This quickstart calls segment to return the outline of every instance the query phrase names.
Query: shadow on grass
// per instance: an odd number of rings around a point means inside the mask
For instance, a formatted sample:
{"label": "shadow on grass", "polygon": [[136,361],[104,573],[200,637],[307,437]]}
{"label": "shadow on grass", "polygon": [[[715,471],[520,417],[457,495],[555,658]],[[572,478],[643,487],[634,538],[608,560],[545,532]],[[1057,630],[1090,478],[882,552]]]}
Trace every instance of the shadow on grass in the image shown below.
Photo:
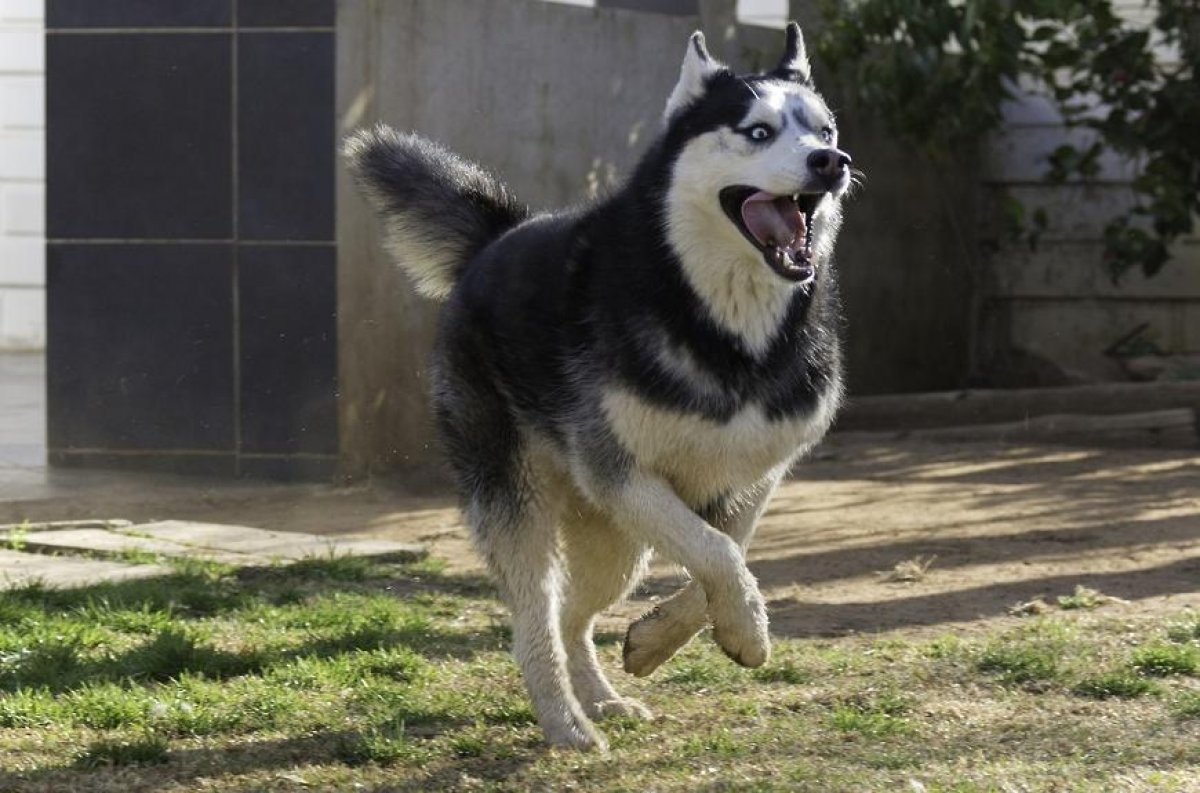
{"label": "shadow on grass", "polygon": [[225,777],[263,772],[292,770],[299,766],[330,764],[350,766],[377,765],[385,769],[395,766],[392,783],[357,785],[355,789],[373,791],[459,790],[464,774],[484,781],[499,782],[517,773],[549,750],[537,739],[530,738],[528,744],[498,756],[485,752],[476,756],[447,753],[433,756],[420,735],[404,736],[391,748],[379,741],[378,732],[341,730],[287,738],[236,742],[226,746],[172,749],[154,736],[104,739],[82,750],[63,765],[22,772],[0,772],[0,789],[9,793],[57,790],[107,790],[111,789],[154,790],[170,786],[195,784],[207,779],[206,785]]}
{"label": "shadow on grass", "polygon": [[[470,659],[508,645],[507,625],[476,620],[469,628],[456,628],[457,610],[494,594],[483,578],[444,575],[424,565],[351,565],[317,560],[302,566],[238,571],[188,571],[157,579],[122,582],[66,591],[31,586],[0,594],[0,649],[14,662],[0,667],[0,692],[34,688],[68,696],[93,684],[106,682],[134,688],[187,675],[216,679],[272,673],[273,669],[300,659],[327,659],[362,650],[404,648],[433,663],[442,658]],[[349,709],[359,714],[354,731],[319,723],[300,736],[273,740],[229,733],[230,743],[217,747],[181,747],[163,737],[168,726],[120,722],[100,731],[92,744],[72,747],[71,754],[25,772],[0,772],[0,791],[110,789],[120,781],[125,789],[148,790],[189,780],[284,769],[313,763],[395,765],[399,789],[454,788],[463,772],[482,779],[501,779],[540,754],[540,744],[531,736],[525,748],[497,750],[471,735],[477,724],[531,729],[536,720],[524,698],[478,696],[470,706],[406,696],[403,689],[384,687],[362,691],[363,702]],[[290,642],[273,647],[269,633],[261,648],[234,652],[206,642],[214,617],[227,629],[232,619],[276,621]],[[103,652],[114,625],[139,644],[121,651]],[[79,626],[76,637],[64,636],[58,627]],[[407,785],[416,767],[425,783]],[[22,646],[21,626],[25,625],[30,640]]]}
{"label": "shadow on grass", "polygon": [[[382,596],[402,603],[417,596],[446,595],[475,599],[491,597],[492,589],[482,578],[446,575],[421,569],[406,576],[406,565],[348,564],[340,559],[313,559],[293,566],[218,572],[191,569],[163,577],[102,584],[71,590],[49,589],[35,584],[0,593],[0,629],[9,624],[7,648],[0,633],[0,692],[30,688],[61,694],[91,683],[120,682],[135,685],[165,681],[189,674],[216,680],[256,673],[299,658],[327,659],[352,651],[405,647],[426,658],[469,658],[507,643],[508,627],[496,623],[471,632],[437,630],[416,605],[411,618],[402,611],[383,609],[326,628],[300,643],[285,647],[255,646],[233,651],[214,647],[206,640],[200,621],[264,607],[289,607],[340,595]],[[149,638],[126,650],[105,652],[94,631],[97,614],[140,620],[152,626],[145,630],[123,630],[128,634],[147,633]],[[39,626],[49,620],[63,620],[52,631]],[[27,640],[21,637],[22,625],[30,625]]]}
{"label": "shadow on grass", "polygon": [[0,772],[0,791],[30,791],[113,789],[118,780],[128,780],[125,788],[137,790],[157,789],[182,780],[241,774],[261,770],[284,769],[326,758],[332,759],[333,748],[350,733],[325,733],[285,739],[248,742],[220,748],[171,749],[155,754],[149,762],[123,761],[118,757],[110,757],[107,763],[100,756],[105,753],[85,749],[69,764],[27,772],[11,773]]}
{"label": "shadow on grass", "polygon": [[166,611],[192,617],[215,616],[261,602],[273,604],[295,602],[297,594],[309,595],[345,591],[357,593],[387,591],[400,595],[419,593],[445,594],[476,598],[495,598],[494,589],[483,576],[442,573],[403,563],[387,564],[351,557],[308,558],[288,566],[239,568],[235,571],[215,566],[190,566],[166,576],[103,583],[71,589],[53,589],[34,583],[0,592],[0,617],[7,603],[33,603],[52,614],[73,612],[99,603],[114,608]]}

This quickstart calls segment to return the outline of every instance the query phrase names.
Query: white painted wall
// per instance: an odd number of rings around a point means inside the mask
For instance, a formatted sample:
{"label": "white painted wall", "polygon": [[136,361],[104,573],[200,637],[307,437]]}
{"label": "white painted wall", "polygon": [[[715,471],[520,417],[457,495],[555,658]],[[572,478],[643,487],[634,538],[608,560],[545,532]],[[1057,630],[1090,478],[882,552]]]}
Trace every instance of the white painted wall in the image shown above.
{"label": "white painted wall", "polygon": [[[788,18],[788,8],[789,0],[736,0],[736,18],[739,22],[767,27],[783,28]],[[595,0],[546,0],[550,2],[555,2],[570,5],[589,7],[595,7]]]}
{"label": "white painted wall", "polygon": [[[1051,224],[1035,250],[1022,245],[1012,245],[993,258],[989,265],[988,306],[990,325],[1000,337],[989,339],[990,344],[1016,347],[1049,360],[1064,370],[1090,380],[1122,379],[1124,375],[1117,363],[1102,353],[1109,345],[1142,323],[1149,323],[1150,338],[1167,354],[1182,355],[1200,354],[1200,238],[1187,239],[1176,246],[1172,261],[1153,279],[1131,271],[1115,287],[1107,277],[1102,262],[1102,230],[1106,222],[1132,202],[1131,182],[1137,165],[1113,156],[1102,157],[1101,172],[1093,185],[1050,186],[1041,181],[1047,169],[1044,156],[1064,141],[1085,142],[1086,132],[1066,130],[1054,108],[1046,101],[1030,95],[1005,105],[1005,129],[986,148],[985,184],[1015,195],[1029,209],[1045,207]],[[1139,0],[1118,0],[1117,10],[1135,25],[1150,27],[1156,10]],[[1167,64],[1178,59],[1178,54],[1162,47],[1158,55]]]}
{"label": "white painted wall", "polygon": [[43,18],[45,0],[0,0],[0,349],[42,349],[45,343],[44,146],[45,142]]}

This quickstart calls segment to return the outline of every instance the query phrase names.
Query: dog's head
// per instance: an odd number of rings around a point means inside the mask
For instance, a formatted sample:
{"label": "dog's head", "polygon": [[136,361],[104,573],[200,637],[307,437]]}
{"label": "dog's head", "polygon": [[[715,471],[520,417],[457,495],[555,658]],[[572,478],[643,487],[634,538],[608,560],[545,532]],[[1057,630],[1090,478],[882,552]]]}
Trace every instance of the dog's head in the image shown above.
{"label": "dog's head", "polygon": [[751,266],[747,260],[763,263],[784,282],[804,284],[814,279],[818,265],[829,255],[840,218],[837,203],[850,184],[850,157],[838,147],[838,132],[833,115],[812,84],[810,67],[799,25],[789,23],[784,54],[774,71],[738,76],[707,53],[703,35],[697,32],[689,39],[679,81],[670,96],[665,112],[667,146],[675,155],[668,195],[668,230],[673,245],[685,260],[701,246],[710,249],[704,257],[712,262],[712,246],[719,246],[725,266]]}

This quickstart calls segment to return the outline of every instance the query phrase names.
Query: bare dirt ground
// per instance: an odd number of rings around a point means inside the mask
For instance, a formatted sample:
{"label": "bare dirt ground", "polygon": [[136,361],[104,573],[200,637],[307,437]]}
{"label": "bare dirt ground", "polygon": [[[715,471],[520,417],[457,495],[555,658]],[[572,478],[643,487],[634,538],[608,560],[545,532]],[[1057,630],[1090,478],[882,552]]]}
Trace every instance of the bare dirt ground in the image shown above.
{"label": "bare dirt ground", "polygon": [[[799,637],[902,631],[906,634],[960,630],[1011,619],[1009,608],[1042,595],[1050,601],[1083,585],[1124,600],[1131,617],[1200,607],[1200,452],[906,441],[871,435],[834,435],[777,493],[749,556],[770,605],[774,634]],[[339,535],[369,536],[427,543],[457,573],[481,572],[451,496],[410,496],[382,486],[351,488],[210,484],[175,479],[134,477],[117,486],[47,500],[0,502],[0,522],[77,518],[186,519]],[[655,598],[673,591],[681,578],[667,565],[656,565],[646,585],[602,621],[604,629],[621,630]],[[885,574],[898,564],[919,558],[933,561],[920,581],[894,581]]]}

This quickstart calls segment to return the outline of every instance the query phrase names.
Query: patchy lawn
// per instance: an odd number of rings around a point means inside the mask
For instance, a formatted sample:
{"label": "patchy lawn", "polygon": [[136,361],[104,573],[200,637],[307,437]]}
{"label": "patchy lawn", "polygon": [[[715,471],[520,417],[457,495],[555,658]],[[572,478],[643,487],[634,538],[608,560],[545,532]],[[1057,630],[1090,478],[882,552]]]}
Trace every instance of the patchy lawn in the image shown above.
{"label": "patchy lawn", "polygon": [[650,724],[621,720],[604,724],[613,749],[605,756],[546,751],[508,654],[505,613],[484,581],[444,573],[435,562],[398,565],[328,558],[285,568],[236,573],[216,565],[183,565],[172,577],[62,592],[30,587],[0,595],[0,791],[513,790],[858,790],[993,791],[1198,790],[1200,773],[1200,615],[1186,610],[1166,618],[1103,602],[1098,593],[995,628],[937,635],[778,640],[770,665],[753,671],[736,668],[704,637],[645,682],[619,673],[620,638],[606,634],[601,651],[619,688],[644,700],[660,717]]}

